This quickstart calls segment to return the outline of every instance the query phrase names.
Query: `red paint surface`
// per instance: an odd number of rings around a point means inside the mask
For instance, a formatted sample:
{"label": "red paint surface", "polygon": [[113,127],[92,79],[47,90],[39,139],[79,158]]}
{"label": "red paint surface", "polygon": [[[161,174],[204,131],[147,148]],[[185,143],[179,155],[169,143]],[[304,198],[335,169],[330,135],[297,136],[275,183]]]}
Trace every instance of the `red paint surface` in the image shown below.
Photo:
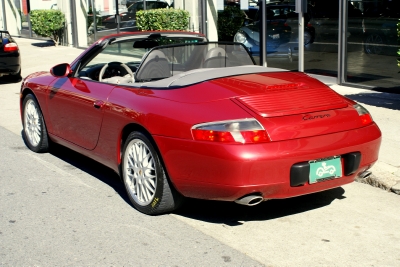
{"label": "red paint surface", "polygon": [[[33,74],[24,81],[23,90],[32,90],[39,101],[50,137],[54,141],[77,151],[96,160],[117,171],[120,163],[120,151],[124,129],[130,125],[135,125],[148,132],[153,138],[160,152],[169,177],[177,189],[185,196],[208,199],[233,200],[250,193],[260,193],[266,198],[282,198],[306,194],[340,186],[353,181],[356,174],[329,181],[297,187],[290,187],[290,167],[295,163],[358,151],[362,153],[361,169],[370,166],[377,161],[381,138],[380,130],[374,122],[365,126],[353,106],[354,102],[339,95],[320,82],[302,73],[278,72],[244,75],[214,80],[179,89],[143,89],[102,83],[74,78],[57,78],[45,73]],[[225,144],[193,140],[191,127],[196,124],[208,122],[239,119],[256,118],[267,131],[272,142],[257,144]]]}

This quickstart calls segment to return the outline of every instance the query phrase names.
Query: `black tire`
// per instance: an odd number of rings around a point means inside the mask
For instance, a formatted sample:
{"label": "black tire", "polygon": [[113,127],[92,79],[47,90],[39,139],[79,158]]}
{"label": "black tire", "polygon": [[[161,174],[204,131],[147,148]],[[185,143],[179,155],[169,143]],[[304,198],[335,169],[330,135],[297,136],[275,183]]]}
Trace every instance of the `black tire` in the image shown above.
{"label": "black tire", "polygon": [[384,51],[384,46],[386,42],[384,37],[380,34],[376,33],[372,33],[367,36],[364,41],[364,52],[367,54],[382,54]]}
{"label": "black tire", "polygon": [[23,137],[29,149],[35,152],[40,153],[48,152],[49,148],[49,141],[45,123],[43,117],[40,107],[36,99],[32,94],[29,94],[24,97],[22,108]]}
{"label": "black tire", "polygon": [[141,212],[149,215],[153,215],[165,213],[175,210],[183,203],[183,196],[178,193],[172,185],[166,175],[164,168],[157,152],[153,144],[147,136],[140,132],[135,131],[130,133],[125,142],[123,149],[121,175],[129,198],[134,207]]}
{"label": "black tire", "polygon": [[305,46],[310,44],[314,42],[313,41],[312,34],[306,29],[304,32],[304,44]]}

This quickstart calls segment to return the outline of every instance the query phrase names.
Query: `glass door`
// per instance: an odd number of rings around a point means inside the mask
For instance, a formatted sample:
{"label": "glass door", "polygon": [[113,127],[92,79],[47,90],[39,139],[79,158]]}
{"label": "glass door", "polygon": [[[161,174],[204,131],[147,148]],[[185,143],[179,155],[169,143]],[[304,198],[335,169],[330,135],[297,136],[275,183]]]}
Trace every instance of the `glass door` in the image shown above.
{"label": "glass door", "polygon": [[97,40],[107,35],[118,33],[120,32],[121,14],[125,13],[127,9],[127,3],[130,0],[92,0],[87,4],[89,4],[88,13],[88,44],[91,44]]}
{"label": "glass door", "polygon": [[104,36],[121,32],[127,32],[138,31],[136,23],[136,13],[141,10],[148,10],[153,9],[168,8],[169,6],[168,2],[164,1],[153,1],[145,0],[147,1],[131,0],[88,0],[88,12],[87,16],[88,26],[88,44],[91,44],[100,38],[104,37]]}
{"label": "glass door", "polygon": [[119,18],[120,18],[120,32],[138,31],[136,23],[136,13],[141,10],[146,10],[157,9],[168,8],[169,4],[165,1],[151,1],[125,0],[121,0],[122,4],[119,8],[120,14]]}
{"label": "glass door", "polygon": [[313,42],[307,47],[305,47],[304,62],[304,71],[308,73],[318,74],[328,76],[337,77],[338,73],[338,53],[339,31],[339,0],[308,0],[308,14],[310,19],[308,25],[313,31]]}
{"label": "glass door", "polygon": [[[349,83],[356,83],[367,86],[383,88],[398,92],[400,82],[399,73],[400,69],[397,65],[397,60],[399,47],[398,38],[398,25],[400,17],[400,1],[380,0],[364,0],[362,1],[348,1],[348,8],[347,15],[349,36],[347,40],[347,59],[345,81]],[[356,26],[354,22],[358,22]],[[353,33],[356,32],[357,36]]]}

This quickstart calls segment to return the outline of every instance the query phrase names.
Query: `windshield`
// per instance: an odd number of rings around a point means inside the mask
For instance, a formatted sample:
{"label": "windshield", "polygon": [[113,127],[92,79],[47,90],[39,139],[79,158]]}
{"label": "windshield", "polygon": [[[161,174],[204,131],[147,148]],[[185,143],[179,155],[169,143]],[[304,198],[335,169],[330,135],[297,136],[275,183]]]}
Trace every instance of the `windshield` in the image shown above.
{"label": "windshield", "polygon": [[[113,41],[106,45],[105,48],[100,50],[99,53],[94,55],[83,62],[78,72],[77,76],[82,77],[89,78],[97,81],[101,80],[99,76],[102,67],[111,62],[115,62],[122,63],[131,69],[134,73],[141,63],[144,56],[148,52],[154,47],[164,45],[187,43],[198,43],[206,41],[206,38],[201,36],[176,33],[165,34],[157,33],[152,33],[150,34],[128,36],[123,36]],[[115,76],[123,76],[124,71],[108,68],[106,72],[102,78],[107,78]]]}
{"label": "windshield", "polygon": [[225,43],[211,42],[209,43],[199,43],[163,46],[153,48],[145,57],[136,74],[136,81],[142,82],[162,79],[170,77],[177,74],[195,69],[208,68],[220,68],[249,65],[255,65],[253,58],[249,54],[244,46],[239,43]]}
{"label": "windshield", "polygon": [[86,67],[91,67],[95,65],[107,63],[111,61],[116,61],[121,62],[127,64],[134,64],[139,65],[144,55],[152,48],[156,46],[173,44],[188,43],[192,43],[203,42],[205,38],[196,36],[174,35],[171,34],[170,36],[158,36],[149,38],[148,34],[142,37],[138,35],[139,36],[130,37],[125,40],[120,40],[107,45],[104,49],[89,62],[87,62]]}

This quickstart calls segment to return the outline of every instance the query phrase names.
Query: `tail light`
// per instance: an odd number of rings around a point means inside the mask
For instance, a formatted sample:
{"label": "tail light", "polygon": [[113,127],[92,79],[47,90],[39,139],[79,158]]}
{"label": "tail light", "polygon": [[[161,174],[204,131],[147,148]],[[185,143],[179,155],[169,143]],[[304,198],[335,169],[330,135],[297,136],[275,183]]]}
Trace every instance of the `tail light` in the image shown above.
{"label": "tail light", "polygon": [[18,49],[18,47],[16,43],[8,43],[4,45],[4,52],[10,52],[17,51]]}
{"label": "tail light", "polygon": [[365,125],[371,124],[373,121],[372,117],[367,109],[365,109],[362,105],[358,104],[357,104],[353,106],[357,111],[360,117],[362,124]]}
{"label": "tail light", "polygon": [[257,143],[270,142],[270,139],[266,131],[256,119],[243,119],[237,120],[223,121],[199,124],[192,126],[192,133],[194,140],[238,144]]}

